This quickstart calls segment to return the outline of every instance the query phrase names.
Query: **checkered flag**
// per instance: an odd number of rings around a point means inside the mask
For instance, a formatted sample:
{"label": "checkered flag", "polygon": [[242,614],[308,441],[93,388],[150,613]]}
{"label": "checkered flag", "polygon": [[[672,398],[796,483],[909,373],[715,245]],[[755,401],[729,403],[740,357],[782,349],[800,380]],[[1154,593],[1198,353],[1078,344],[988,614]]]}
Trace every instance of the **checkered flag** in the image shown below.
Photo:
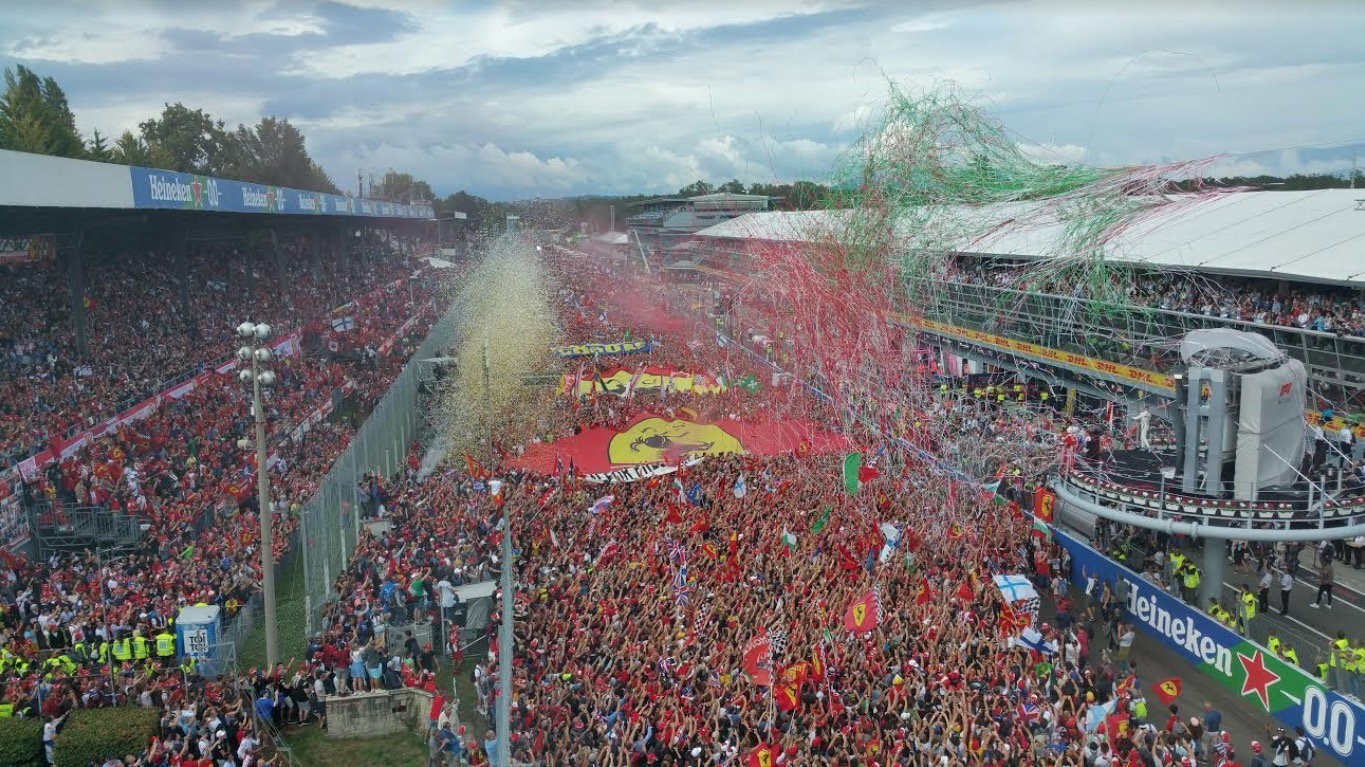
{"label": "checkered flag", "polygon": [[788,632],[784,629],[769,629],[769,634],[771,655],[775,658],[782,656],[785,650],[789,637]]}

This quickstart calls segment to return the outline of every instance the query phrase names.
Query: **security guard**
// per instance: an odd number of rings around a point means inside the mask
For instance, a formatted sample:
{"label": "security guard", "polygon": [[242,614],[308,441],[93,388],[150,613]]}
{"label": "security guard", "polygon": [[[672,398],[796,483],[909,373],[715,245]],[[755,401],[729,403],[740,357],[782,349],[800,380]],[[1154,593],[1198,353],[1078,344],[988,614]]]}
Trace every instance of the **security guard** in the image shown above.
{"label": "security guard", "polygon": [[1318,654],[1315,661],[1315,672],[1320,680],[1325,683],[1330,684],[1329,675],[1329,665],[1322,655]]}
{"label": "security guard", "polygon": [[187,676],[191,676],[195,674],[196,670],[196,660],[193,656],[187,655],[182,660],[180,667],[182,673]]}
{"label": "security guard", "polygon": [[146,637],[139,630],[134,636],[132,640],[134,658],[139,661],[145,660],[150,657],[150,652],[149,643]]}
{"label": "security guard", "polygon": [[1185,601],[1190,604],[1197,604],[1197,594],[1201,579],[1199,569],[1187,561],[1184,565],[1184,573],[1182,579]]}
{"label": "security guard", "polygon": [[1248,633],[1251,621],[1256,617],[1258,600],[1256,594],[1250,589],[1248,585],[1243,584],[1241,590],[1241,605],[1240,624],[1239,628],[1242,633]]}
{"label": "security guard", "polygon": [[1184,564],[1186,560],[1186,556],[1178,550],[1172,550],[1169,555],[1168,560],[1171,566],[1170,576],[1174,577],[1179,577]]}
{"label": "security guard", "polygon": [[1359,690],[1361,687],[1361,678],[1363,673],[1365,673],[1365,643],[1354,645],[1352,652],[1355,666],[1348,669],[1352,671],[1352,677],[1351,684],[1354,690]]}
{"label": "security guard", "polygon": [[175,655],[175,636],[165,629],[155,636],[155,649],[157,658],[168,658]]}
{"label": "security guard", "polygon": [[1208,614],[1220,623],[1226,623],[1227,615],[1216,597],[1210,597],[1209,601]]}
{"label": "security guard", "polygon": [[1329,666],[1332,670],[1332,684],[1338,692],[1345,694],[1349,692],[1349,682],[1345,668],[1345,663],[1349,657],[1349,640],[1346,639],[1344,630],[1338,629],[1336,638],[1329,647]]}
{"label": "security guard", "polygon": [[82,665],[87,664],[91,659],[89,646],[85,640],[82,639],[74,642],[71,651],[71,655],[76,662]]}
{"label": "security guard", "polygon": [[1296,666],[1299,666],[1300,662],[1296,650],[1288,642],[1282,644],[1281,655],[1283,660]]}
{"label": "security guard", "polygon": [[122,663],[132,660],[132,646],[128,636],[114,639],[111,650],[114,660]]}
{"label": "security guard", "polygon": [[1273,628],[1268,630],[1268,635],[1266,644],[1272,655],[1278,657],[1282,642]]}

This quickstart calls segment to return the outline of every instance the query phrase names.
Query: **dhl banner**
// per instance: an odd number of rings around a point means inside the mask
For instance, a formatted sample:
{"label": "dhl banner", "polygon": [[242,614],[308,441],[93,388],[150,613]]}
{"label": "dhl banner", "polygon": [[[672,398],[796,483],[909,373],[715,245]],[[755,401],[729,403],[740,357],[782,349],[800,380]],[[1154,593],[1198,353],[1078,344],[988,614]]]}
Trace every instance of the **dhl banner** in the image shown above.
{"label": "dhl banner", "polygon": [[590,356],[594,357],[644,352],[650,351],[650,345],[648,341],[637,340],[611,343],[587,343],[553,347],[552,351],[561,358],[585,357]]}
{"label": "dhl banner", "polygon": [[[591,373],[584,373],[581,379],[577,381],[577,392],[580,397],[590,396],[594,393],[604,393],[624,396],[628,390],[637,395],[656,394],[665,387],[671,391],[693,392],[699,394],[713,394],[725,391],[725,386],[711,376],[659,366],[646,366],[638,370],[620,367],[602,370],[595,376]],[[565,374],[561,379],[559,393],[566,393],[574,384],[574,380],[580,377],[576,374]]]}
{"label": "dhl banner", "polygon": [[1161,373],[1111,362],[971,329],[962,328],[923,318],[916,318],[901,314],[896,318],[903,323],[920,327],[938,334],[988,346],[1007,352],[1017,353],[1131,382],[1149,388],[1154,388],[1173,393],[1176,387],[1170,376]]}
{"label": "dhl banner", "polygon": [[650,473],[623,471],[640,467],[676,464],[700,456],[734,454],[775,455],[790,451],[802,454],[823,453],[846,449],[848,442],[843,436],[825,431],[814,423],[790,419],[757,423],[724,419],[711,422],[669,418],[644,412],[624,428],[594,427],[568,438],[528,446],[523,454],[506,462],[510,467],[546,474],[556,474],[573,466],[578,473],[588,475],[622,472],[621,478],[639,478]]}

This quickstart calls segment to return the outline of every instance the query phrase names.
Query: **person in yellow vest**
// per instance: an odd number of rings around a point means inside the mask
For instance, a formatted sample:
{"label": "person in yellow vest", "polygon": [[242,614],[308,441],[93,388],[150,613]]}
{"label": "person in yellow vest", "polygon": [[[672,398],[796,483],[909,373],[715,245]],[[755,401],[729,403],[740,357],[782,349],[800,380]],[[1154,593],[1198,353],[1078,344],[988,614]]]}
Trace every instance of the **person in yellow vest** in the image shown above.
{"label": "person in yellow vest", "polygon": [[132,648],[130,640],[126,637],[114,639],[111,650],[114,660],[120,663],[132,660]]}
{"label": "person in yellow vest", "polygon": [[180,671],[187,676],[193,676],[196,672],[196,659],[192,656],[187,655],[182,660],[180,667]]}
{"label": "person in yellow vest", "polygon": [[1168,559],[1171,569],[1169,574],[1172,578],[1176,578],[1180,577],[1181,571],[1186,560],[1186,556],[1178,550],[1172,550],[1169,554]]}
{"label": "person in yellow vest", "polygon": [[1315,663],[1315,672],[1319,679],[1326,684],[1330,684],[1329,675],[1329,666],[1323,655],[1320,653],[1316,656]]}
{"label": "person in yellow vest", "polygon": [[97,663],[100,665],[107,665],[109,658],[110,646],[107,641],[101,640],[97,650],[96,657]]}
{"label": "person in yellow vest", "polygon": [[14,716],[15,704],[7,701],[0,702],[0,718],[11,718]]}
{"label": "person in yellow vest", "polygon": [[158,658],[169,658],[175,656],[175,637],[168,630],[164,629],[155,637],[155,650]]}
{"label": "person in yellow vest", "polygon": [[1257,614],[1258,597],[1246,583],[1241,586],[1241,605],[1238,626],[1239,631],[1244,634],[1248,634],[1251,623]]}
{"label": "person in yellow vest", "polygon": [[140,661],[150,658],[149,643],[146,637],[141,634],[139,630],[132,639],[134,659]]}
{"label": "person in yellow vest", "polygon": [[1274,628],[1269,629],[1266,643],[1267,647],[1272,654],[1278,657],[1281,645],[1281,641]]}
{"label": "person in yellow vest", "polygon": [[1356,643],[1352,649],[1353,666],[1348,666],[1348,670],[1351,672],[1350,685],[1352,689],[1352,694],[1359,698],[1362,691],[1362,675],[1365,674],[1365,644]]}
{"label": "person in yellow vest", "polygon": [[1338,629],[1336,638],[1330,645],[1328,658],[1333,677],[1332,683],[1336,690],[1343,695],[1349,692],[1349,679],[1346,672],[1345,664],[1349,657],[1349,642],[1345,637],[1345,630]]}
{"label": "person in yellow vest", "polygon": [[1199,569],[1187,561],[1184,565],[1184,573],[1182,577],[1182,585],[1185,601],[1189,604],[1197,604],[1197,594],[1201,578]]}
{"label": "person in yellow vest", "polygon": [[1216,620],[1221,623],[1225,622],[1226,615],[1216,597],[1209,598],[1209,606],[1207,610],[1208,614]]}
{"label": "person in yellow vest", "polygon": [[1299,667],[1299,659],[1296,650],[1288,642],[1282,644],[1281,651],[1281,656],[1284,661]]}

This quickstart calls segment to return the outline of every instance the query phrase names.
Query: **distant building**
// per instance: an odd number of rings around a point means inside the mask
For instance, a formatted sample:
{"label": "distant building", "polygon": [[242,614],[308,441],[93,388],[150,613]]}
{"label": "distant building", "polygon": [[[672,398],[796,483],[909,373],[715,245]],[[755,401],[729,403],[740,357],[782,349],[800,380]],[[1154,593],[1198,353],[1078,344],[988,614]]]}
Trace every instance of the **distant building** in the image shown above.
{"label": "distant building", "polygon": [[627,207],[632,211],[625,223],[632,240],[645,250],[651,259],[665,266],[673,259],[672,251],[685,243],[698,231],[746,214],[771,210],[773,202],[781,198],[758,195],[727,193],[715,193],[693,197],[657,198],[634,203]]}

